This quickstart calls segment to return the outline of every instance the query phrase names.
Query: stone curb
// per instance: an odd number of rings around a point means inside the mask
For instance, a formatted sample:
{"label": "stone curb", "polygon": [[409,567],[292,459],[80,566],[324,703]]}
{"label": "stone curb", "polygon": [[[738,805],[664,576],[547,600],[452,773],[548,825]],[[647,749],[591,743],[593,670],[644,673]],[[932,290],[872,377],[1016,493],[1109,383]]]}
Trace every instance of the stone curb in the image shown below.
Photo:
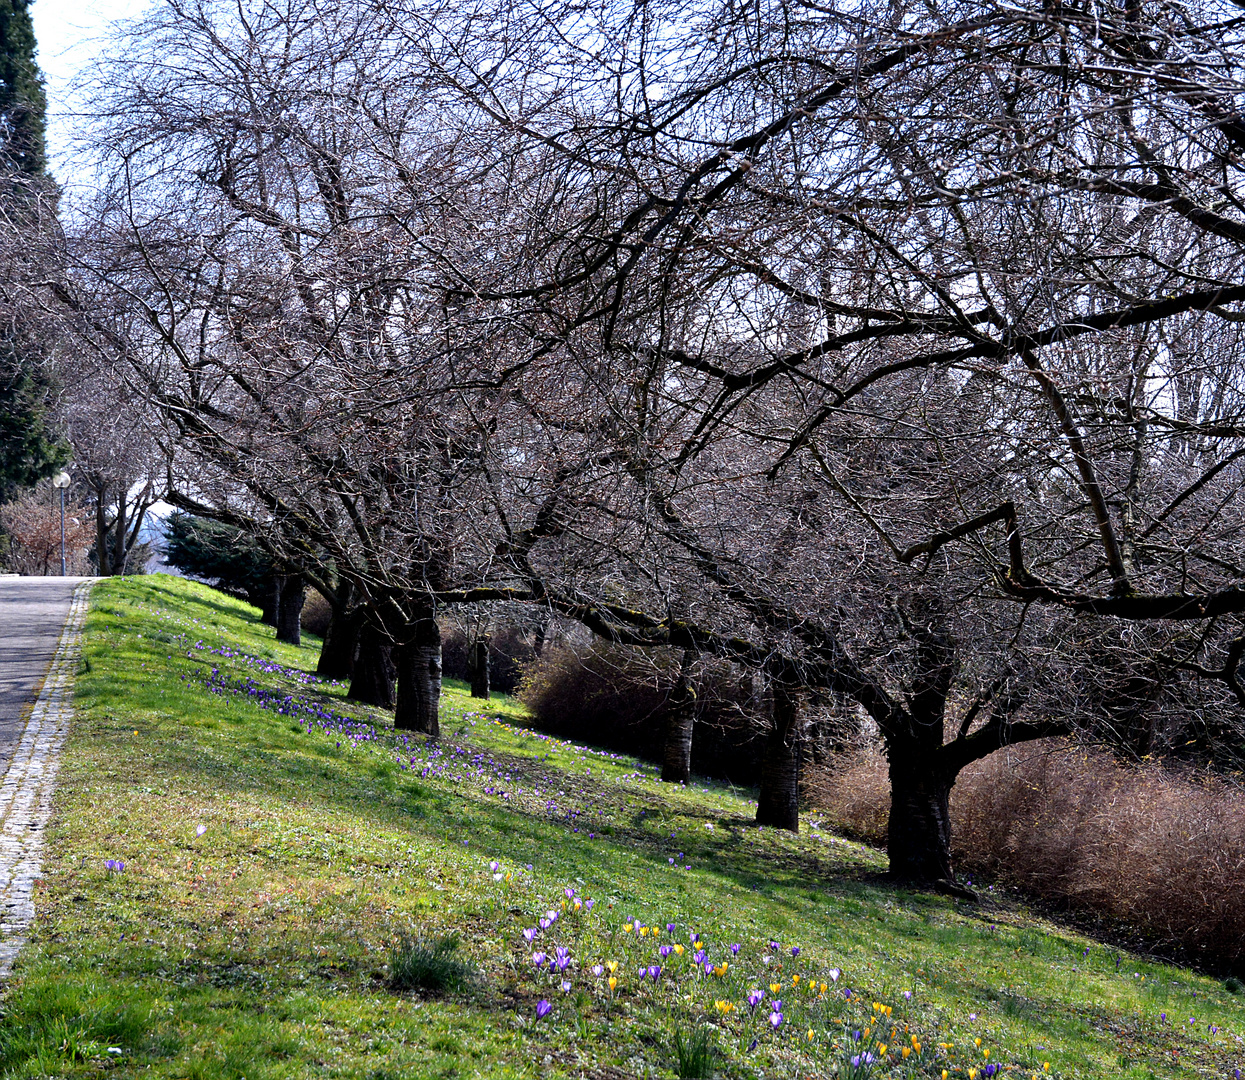
{"label": "stone curb", "polygon": [[60,751],[72,716],[73,681],[79,657],[81,632],[87,611],[91,580],[77,585],[52,663],[0,786],[0,982],[8,979],[34,915],[33,891],[40,872],[44,831],[50,818]]}

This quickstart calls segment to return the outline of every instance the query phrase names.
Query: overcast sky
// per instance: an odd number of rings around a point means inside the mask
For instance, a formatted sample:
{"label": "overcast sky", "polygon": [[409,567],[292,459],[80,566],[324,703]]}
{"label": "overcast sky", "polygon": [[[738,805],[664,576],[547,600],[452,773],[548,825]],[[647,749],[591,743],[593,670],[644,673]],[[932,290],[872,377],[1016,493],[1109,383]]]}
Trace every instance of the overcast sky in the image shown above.
{"label": "overcast sky", "polygon": [[68,172],[65,154],[73,135],[73,104],[66,91],[74,78],[101,48],[107,37],[109,26],[116,20],[139,14],[151,6],[152,0],[34,0],[31,9],[38,46],[37,60],[44,74],[49,109],[47,135],[48,147],[53,174],[63,186],[72,186],[75,180]]}

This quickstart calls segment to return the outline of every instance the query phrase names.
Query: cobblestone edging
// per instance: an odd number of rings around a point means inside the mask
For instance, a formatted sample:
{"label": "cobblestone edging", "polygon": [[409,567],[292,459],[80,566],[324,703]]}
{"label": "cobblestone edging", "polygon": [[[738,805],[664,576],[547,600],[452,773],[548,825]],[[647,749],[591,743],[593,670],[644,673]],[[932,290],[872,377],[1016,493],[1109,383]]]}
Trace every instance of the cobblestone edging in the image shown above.
{"label": "cobblestone edging", "polygon": [[77,585],[53,661],[0,786],[0,981],[8,978],[34,915],[33,891],[40,872],[44,831],[50,817],[60,752],[72,714],[73,681],[78,661],[81,632],[87,610],[91,581]]}

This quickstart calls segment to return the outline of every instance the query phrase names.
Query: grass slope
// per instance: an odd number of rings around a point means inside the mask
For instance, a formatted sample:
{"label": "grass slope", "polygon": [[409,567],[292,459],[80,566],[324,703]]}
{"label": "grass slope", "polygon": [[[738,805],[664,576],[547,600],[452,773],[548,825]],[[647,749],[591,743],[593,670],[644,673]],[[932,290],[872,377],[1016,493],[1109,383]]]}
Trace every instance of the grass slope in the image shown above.
{"label": "grass slope", "polygon": [[[669,788],[633,760],[556,742],[521,728],[522,711],[510,701],[473,702],[459,685],[447,685],[441,748],[403,737],[342,700],[344,689],[308,679],[316,652],[277,645],[249,608],[189,582],[160,577],[106,582],[95,589],[77,691],[77,720],[65,750],[33,935],[1,1003],[0,1070],[4,1076],[303,1077],[666,1077],[702,1041],[718,1048],[717,1072],[730,1077],[916,1076],[1229,1077],[1242,1062],[1245,1003],[1213,980],[1111,951],[1040,921],[1001,897],[973,906],[886,887],[878,853],[809,828],[798,837],[754,829],[747,795],[715,787]],[[471,965],[468,989],[444,997],[391,990],[392,948],[435,948],[441,934],[460,935],[453,957]]]}

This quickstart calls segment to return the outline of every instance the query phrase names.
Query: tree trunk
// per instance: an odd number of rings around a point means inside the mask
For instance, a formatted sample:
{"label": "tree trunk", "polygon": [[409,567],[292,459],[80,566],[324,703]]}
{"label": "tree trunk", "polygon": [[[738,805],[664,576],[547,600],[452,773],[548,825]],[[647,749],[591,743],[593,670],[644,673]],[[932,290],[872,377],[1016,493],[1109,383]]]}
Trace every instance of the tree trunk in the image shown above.
{"label": "tree trunk", "polygon": [[442,671],[440,630],[434,618],[429,617],[416,620],[408,639],[393,649],[398,685],[395,712],[395,728],[422,732],[433,738],[439,738],[439,698],[441,690]]}
{"label": "tree trunk", "polygon": [[763,757],[760,788],[756,818],[758,824],[798,832],[798,799],[801,750],[799,737],[798,700],[791,688],[776,680],[773,684],[773,723],[767,739]]}
{"label": "tree trunk", "polygon": [[667,702],[667,720],[661,781],[686,784],[690,778],[690,768],[695,712],[695,695],[688,678],[688,672],[693,655],[690,649],[685,650],[678,678]]}
{"label": "tree trunk", "polygon": [[351,672],[351,681],[347,699],[387,709],[394,707],[394,672],[389,641],[371,622],[364,620],[358,632],[358,647]]}
{"label": "tree trunk", "polygon": [[108,532],[109,526],[104,498],[104,490],[101,486],[94,489],[96,503],[96,546],[98,574],[102,577],[112,576],[111,563],[108,546]]}
{"label": "tree trunk", "polygon": [[490,698],[490,684],[489,655],[488,651],[489,641],[488,637],[481,637],[473,643],[470,661],[471,691],[471,697],[487,700]]}
{"label": "tree trunk", "polygon": [[316,670],[317,675],[325,679],[342,680],[350,677],[355,654],[358,646],[359,620],[357,614],[348,613],[353,594],[353,585],[349,582],[341,582],[337,588],[330,621],[325,634]]}
{"label": "tree trunk", "polygon": [[890,767],[891,801],[888,834],[889,875],[896,880],[917,884],[955,886],[950,856],[950,838],[949,795],[955,779],[948,779],[927,762],[909,761],[893,753]]}
{"label": "tree trunk", "polygon": [[110,573],[114,575],[124,575],[126,567],[126,552],[125,548],[126,532],[126,496],[123,490],[118,499],[117,515],[114,521]]}
{"label": "tree trunk", "polygon": [[264,585],[265,590],[260,604],[262,624],[276,627],[277,624],[283,578],[274,574]]}
{"label": "tree trunk", "polygon": [[301,645],[301,612],[305,602],[305,580],[300,573],[283,577],[281,583],[276,620],[277,640],[288,644]]}

